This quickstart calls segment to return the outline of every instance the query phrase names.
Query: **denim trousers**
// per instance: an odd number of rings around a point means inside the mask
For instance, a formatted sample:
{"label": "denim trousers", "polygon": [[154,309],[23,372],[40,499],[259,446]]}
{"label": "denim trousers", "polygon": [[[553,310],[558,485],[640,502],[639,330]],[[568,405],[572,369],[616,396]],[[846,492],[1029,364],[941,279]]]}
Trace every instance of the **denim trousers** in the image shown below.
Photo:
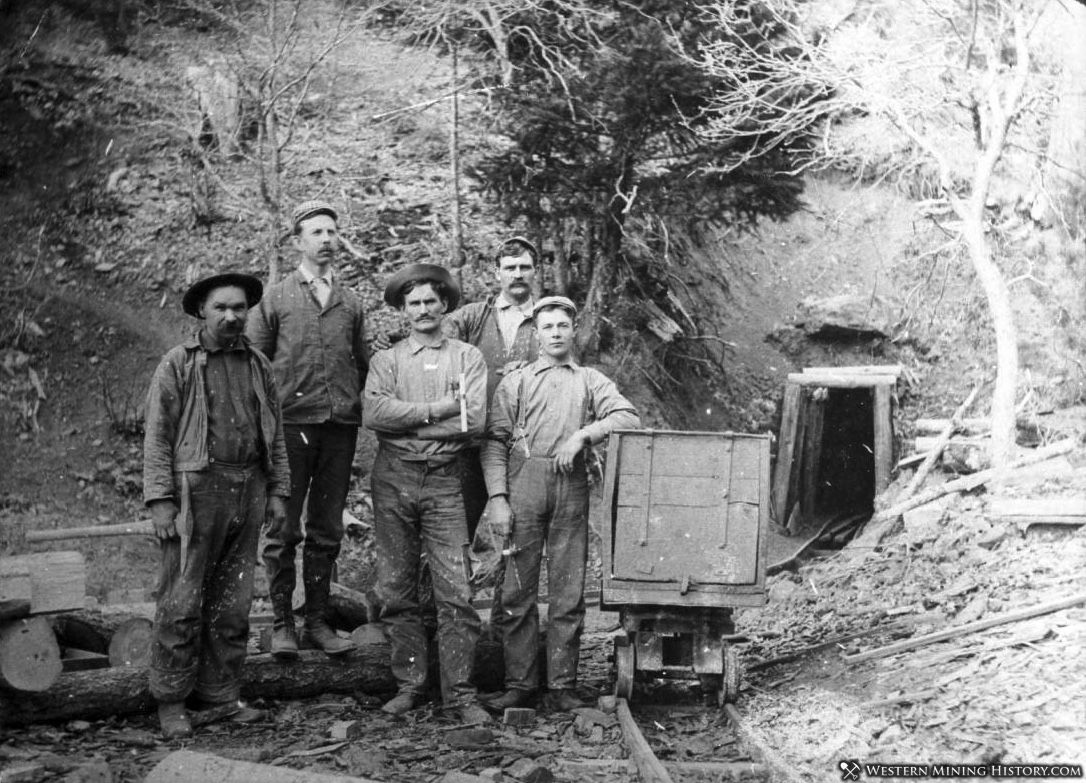
{"label": "denim trousers", "polygon": [[586,570],[588,531],[588,484],[583,464],[579,459],[569,475],[554,472],[552,457],[528,458],[512,453],[509,458],[508,472],[509,500],[514,515],[512,537],[515,553],[507,558],[501,590],[501,606],[493,613],[493,621],[503,640],[506,688],[530,691],[538,689],[541,680],[537,657],[539,630],[538,596],[542,557],[545,548],[548,568],[548,617],[546,639],[547,685],[551,690],[576,686],[580,644],[585,615],[584,588]]}
{"label": "denim trousers", "polygon": [[182,702],[191,692],[207,703],[231,702],[239,697],[241,669],[246,655],[258,540],[266,509],[266,480],[261,467],[233,467],[218,465],[206,471],[188,474],[193,524],[185,566],[181,568],[181,543],[179,537],[163,542],[149,680],[152,694],[158,702]]}
{"label": "denim trousers", "polygon": [[428,667],[427,638],[420,609],[419,592],[420,558],[424,553],[430,568],[437,611],[437,636],[441,691],[445,705],[462,705],[476,701],[476,689],[471,680],[480,625],[478,614],[471,605],[466,568],[467,531],[461,490],[460,459],[440,463],[403,460],[383,444],[377,451],[371,476],[378,564],[378,591],[391,648],[391,668],[401,693],[423,694],[426,688]]}
{"label": "denim trousers", "polygon": [[[338,556],[344,531],[342,519],[349,487],[351,467],[356,449],[358,426],[326,422],[321,424],[283,425],[291,476],[291,494],[284,523],[269,530],[262,555],[269,581],[269,590],[274,605],[278,593],[280,606],[288,612],[290,607],[289,595],[293,592],[296,580],[295,569],[296,547],[304,540],[303,562],[316,571],[329,573]],[[301,520],[303,509],[307,510],[304,532]]]}

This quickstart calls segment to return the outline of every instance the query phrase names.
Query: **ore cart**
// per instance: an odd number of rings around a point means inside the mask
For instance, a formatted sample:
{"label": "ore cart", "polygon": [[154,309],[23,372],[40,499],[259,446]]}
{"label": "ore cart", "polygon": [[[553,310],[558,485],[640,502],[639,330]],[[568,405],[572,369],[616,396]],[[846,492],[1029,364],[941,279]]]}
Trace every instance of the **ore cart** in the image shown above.
{"label": "ore cart", "polygon": [[765,605],[766,537],[769,520],[769,435],[641,430],[615,432],[610,436],[604,491],[601,609],[619,612],[624,633],[615,638],[616,696],[631,698],[635,679],[677,678],[698,679],[720,704],[736,700],[740,677],[732,609]]}

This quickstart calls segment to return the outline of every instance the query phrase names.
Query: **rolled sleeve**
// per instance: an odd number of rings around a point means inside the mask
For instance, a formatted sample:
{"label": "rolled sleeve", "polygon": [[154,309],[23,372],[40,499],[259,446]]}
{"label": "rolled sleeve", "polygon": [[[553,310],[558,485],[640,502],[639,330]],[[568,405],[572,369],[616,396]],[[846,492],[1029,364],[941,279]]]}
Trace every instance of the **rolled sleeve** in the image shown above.
{"label": "rolled sleeve", "polygon": [[639,417],[635,407],[619,392],[615,383],[598,371],[589,370],[589,392],[591,396],[594,420],[584,426],[583,431],[592,443],[597,443],[607,438],[612,431],[619,429],[637,429],[641,426]]}
{"label": "rolled sleeve", "polygon": [[413,432],[424,425],[428,416],[429,402],[407,402],[397,398],[397,389],[395,359],[392,348],[376,353],[370,363],[364,391],[363,422],[365,427],[380,432],[396,433]]}
{"label": "rolled sleeve", "polygon": [[512,439],[515,425],[516,397],[519,380],[519,371],[504,377],[497,387],[492,401],[480,454],[482,468],[489,497],[508,493],[508,463],[509,445]]}

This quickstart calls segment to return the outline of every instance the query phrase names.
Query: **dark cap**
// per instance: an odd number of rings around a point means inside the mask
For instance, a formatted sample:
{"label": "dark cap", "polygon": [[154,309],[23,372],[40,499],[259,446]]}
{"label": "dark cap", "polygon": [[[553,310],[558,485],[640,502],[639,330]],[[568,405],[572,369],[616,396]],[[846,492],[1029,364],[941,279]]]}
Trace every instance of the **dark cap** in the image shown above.
{"label": "dark cap", "polygon": [[263,285],[259,279],[249,274],[233,272],[228,272],[201,279],[191,285],[182,297],[182,308],[185,313],[195,317],[199,317],[199,307],[213,290],[224,287],[239,287],[245,292],[247,303],[250,308],[259,303],[262,297]]}
{"label": "dark cap", "polygon": [[459,288],[446,268],[438,265],[426,263],[415,263],[402,268],[392,275],[387,282],[384,291],[384,301],[392,307],[400,308],[403,304],[403,298],[400,292],[404,285],[411,281],[431,280],[443,283],[447,290],[447,312],[451,312],[457,308],[460,298],[460,292]]}
{"label": "dark cap", "polygon": [[296,232],[301,221],[318,214],[327,214],[338,223],[338,214],[331,204],[325,201],[319,200],[310,200],[301,203],[294,208],[291,217],[291,231]]}

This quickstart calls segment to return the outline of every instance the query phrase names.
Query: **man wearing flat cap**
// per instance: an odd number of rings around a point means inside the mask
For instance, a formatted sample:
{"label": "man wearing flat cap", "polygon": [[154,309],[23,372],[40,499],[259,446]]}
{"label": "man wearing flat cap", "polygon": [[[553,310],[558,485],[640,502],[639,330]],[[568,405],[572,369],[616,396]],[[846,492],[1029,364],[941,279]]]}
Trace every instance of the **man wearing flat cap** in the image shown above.
{"label": "man wearing flat cap", "polygon": [[503,638],[506,691],[485,706],[497,710],[525,705],[541,685],[537,656],[539,618],[537,602],[541,560],[545,547],[548,565],[547,692],[544,703],[547,708],[564,712],[581,705],[575,690],[585,607],[583,595],[587,557],[589,504],[586,450],[616,430],[641,427],[636,409],[600,371],[577,364],[572,357],[576,308],[570,299],[552,295],[534,304],[534,327],[542,352],[537,360],[504,376],[491,403],[481,461],[490,498],[489,522],[496,534],[508,537],[511,552],[501,587],[502,602],[493,619]]}
{"label": "man wearing flat cap", "polygon": [[274,526],[285,518],[290,479],[278,395],[272,368],[264,356],[252,348],[243,333],[249,309],[261,300],[261,281],[247,274],[228,273],[202,279],[189,288],[182,301],[184,311],[203,322],[198,333],[166,354],[152,377],[146,405],[144,460],[144,494],[162,550],[149,680],[164,734],[169,740],[190,735],[193,731],[185,706],[186,699],[237,711],[241,675],[248,639],[248,624],[259,535],[265,521]]}
{"label": "man wearing flat cap", "polygon": [[[299,644],[292,611],[296,547],[304,541],[302,564],[305,605],[304,641],[333,656],[348,653],[355,645],[335,633],[327,619],[331,579],[344,531],[342,520],[361,418],[361,394],[368,367],[362,301],[338,282],[332,266],[341,247],[335,209],[324,201],[306,201],[293,210],[291,240],[301,259],[297,268],[279,283],[270,287],[250,320],[248,333],[253,345],[269,358],[278,381],[292,482],[291,497],[285,521],[269,530],[263,554],[274,618],[271,653],[281,659],[297,658]],[[307,512],[303,531],[303,509]]]}
{"label": "man wearing flat cap", "polygon": [[422,703],[427,688],[428,652],[419,599],[420,557],[424,552],[431,572],[438,624],[437,636],[442,699],[447,707],[457,709],[464,723],[486,722],[488,714],[477,705],[476,687],[470,682],[480,621],[469,599],[466,552],[468,539],[460,482],[462,450],[484,430],[486,401],[486,364],[478,348],[444,335],[441,321],[459,303],[459,291],[446,268],[430,264],[412,264],[393,275],[385,286],[384,301],[401,310],[409,323],[409,335],[388,349],[374,354],[365,388],[364,424],[376,432],[379,444],[371,475],[378,568],[377,588],[391,648],[391,668],[398,685],[398,694],[381,708],[397,716]]}
{"label": "man wearing flat cap", "polygon": [[[488,368],[487,397],[488,407],[499,382],[506,373],[536,359],[540,350],[532,323],[533,287],[539,255],[534,244],[523,236],[514,236],[502,241],[494,254],[495,276],[499,286],[498,293],[482,301],[464,305],[446,318],[443,327],[447,335],[474,345],[482,352]],[[479,443],[465,449],[463,487],[469,534],[473,536],[487,502],[486,488],[482,473]]]}

